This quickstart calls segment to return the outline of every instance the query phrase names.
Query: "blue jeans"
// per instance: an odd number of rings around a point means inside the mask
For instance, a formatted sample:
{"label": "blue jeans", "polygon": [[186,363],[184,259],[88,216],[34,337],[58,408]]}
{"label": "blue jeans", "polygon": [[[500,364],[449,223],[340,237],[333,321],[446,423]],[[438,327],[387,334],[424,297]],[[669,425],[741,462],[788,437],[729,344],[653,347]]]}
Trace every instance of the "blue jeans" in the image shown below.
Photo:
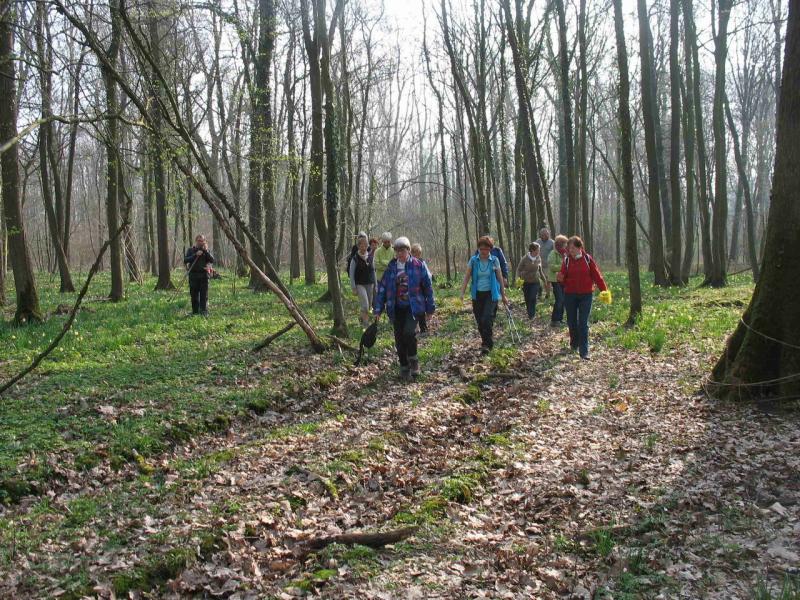
{"label": "blue jeans", "polygon": [[524,283],[522,290],[526,305],[527,314],[530,319],[534,318],[536,313],[536,307],[538,296],[541,288],[540,283],[537,282],[533,283]]}
{"label": "blue jeans", "polygon": [[554,301],[553,309],[551,317],[551,322],[556,323],[560,323],[563,321],[564,307],[564,293],[563,284],[556,282],[552,282]]}
{"label": "blue jeans", "polygon": [[569,293],[565,295],[564,304],[567,315],[570,339],[570,347],[573,349],[578,349],[581,357],[588,356],[589,350],[588,339],[589,327],[588,323],[591,310],[593,297],[591,293],[587,294],[575,294]]}
{"label": "blue jeans", "polygon": [[482,346],[486,347],[490,349],[493,347],[493,326],[498,303],[491,300],[491,291],[478,291],[475,298],[472,302],[473,312],[482,341]]}

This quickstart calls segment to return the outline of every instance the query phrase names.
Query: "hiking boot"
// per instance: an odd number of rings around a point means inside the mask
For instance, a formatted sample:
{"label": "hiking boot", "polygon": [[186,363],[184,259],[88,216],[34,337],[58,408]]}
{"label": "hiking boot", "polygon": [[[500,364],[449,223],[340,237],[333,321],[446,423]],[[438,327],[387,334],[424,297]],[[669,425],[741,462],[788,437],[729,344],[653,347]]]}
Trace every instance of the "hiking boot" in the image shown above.
{"label": "hiking boot", "polygon": [[405,383],[409,382],[411,378],[410,374],[410,370],[409,366],[402,366],[401,364],[399,376],[400,381]]}
{"label": "hiking boot", "polygon": [[480,348],[480,354],[482,355],[486,355],[490,352],[490,348],[488,346],[484,345],[483,344]]}
{"label": "hiking boot", "polygon": [[411,378],[415,379],[419,376],[420,370],[419,361],[417,357],[408,357],[409,365],[409,374]]}

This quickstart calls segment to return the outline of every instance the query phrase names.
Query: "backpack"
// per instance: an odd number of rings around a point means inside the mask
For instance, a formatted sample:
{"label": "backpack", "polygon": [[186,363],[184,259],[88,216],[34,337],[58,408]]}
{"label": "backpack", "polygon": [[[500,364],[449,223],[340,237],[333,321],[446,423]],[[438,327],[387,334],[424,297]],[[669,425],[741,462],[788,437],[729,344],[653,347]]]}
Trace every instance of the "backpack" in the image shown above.
{"label": "backpack", "polygon": [[351,250],[346,260],[345,269],[344,267],[344,272],[349,278],[349,274],[351,263],[355,256],[358,251],[357,245],[354,245]]}
{"label": "backpack", "polygon": [[[589,253],[584,252],[583,257],[586,263],[589,268],[591,267],[591,262],[594,260],[587,254]],[[570,258],[568,253],[565,257],[565,272],[568,273]]]}

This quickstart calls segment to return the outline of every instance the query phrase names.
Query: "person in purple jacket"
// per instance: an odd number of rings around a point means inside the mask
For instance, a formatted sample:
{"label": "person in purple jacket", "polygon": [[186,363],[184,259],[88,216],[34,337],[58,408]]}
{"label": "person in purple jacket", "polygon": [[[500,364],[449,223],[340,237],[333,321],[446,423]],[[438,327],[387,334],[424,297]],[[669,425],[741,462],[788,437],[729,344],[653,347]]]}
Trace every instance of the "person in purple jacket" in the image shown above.
{"label": "person in purple jacket", "polygon": [[387,313],[393,325],[396,346],[400,367],[400,379],[405,382],[418,376],[420,369],[417,353],[416,322],[415,316],[421,313],[432,314],[435,310],[431,279],[424,264],[419,260],[410,255],[410,243],[407,237],[398,237],[394,243],[395,258],[390,261],[379,283],[374,302],[375,321],[379,320],[383,312]]}

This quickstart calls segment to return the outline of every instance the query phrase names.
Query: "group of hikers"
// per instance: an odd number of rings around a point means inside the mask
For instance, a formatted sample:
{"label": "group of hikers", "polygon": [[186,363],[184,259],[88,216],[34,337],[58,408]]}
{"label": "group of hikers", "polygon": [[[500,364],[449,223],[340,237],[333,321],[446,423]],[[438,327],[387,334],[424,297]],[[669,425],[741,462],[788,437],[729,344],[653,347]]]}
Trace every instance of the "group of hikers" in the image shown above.
{"label": "group of hikers", "polygon": [[[417,349],[417,329],[424,335],[428,330],[428,318],[435,310],[431,270],[422,256],[422,247],[403,236],[394,239],[388,230],[377,240],[360,231],[347,260],[346,269],[352,293],[358,297],[361,327],[366,329],[374,318],[376,324],[385,312],[393,326],[401,379],[406,381],[416,378],[420,371]],[[548,228],[542,228],[536,241],[529,244],[528,251],[520,260],[516,272],[523,283],[522,288],[528,319],[535,320],[538,300],[552,293],[554,301],[550,321],[551,327],[561,327],[566,312],[571,350],[578,352],[581,359],[589,360],[589,319],[595,286],[610,300],[608,288],[594,259],[586,252],[581,237],[558,235],[552,240]],[[503,252],[488,235],[477,240],[477,251],[469,258],[461,289],[462,302],[469,285],[473,313],[481,339],[480,354],[487,354],[494,347],[493,328],[500,301],[510,312],[508,263]],[[207,316],[208,283],[214,260],[204,236],[198,235],[184,257],[188,278],[193,314]]]}
{"label": "group of hikers", "polygon": [[[367,328],[372,317],[377,323],[385,312],[393,326],[401,380],[407,381],[418,377],[420,367],[417,352],[417,328],[423,333],[427,332],[427,319],[435,310],[431,271],[422,256],[422,248],[403,235],[392,241],[391,232],[383,232],[379,241],[361,232],[346,262],[352,293],[359,298],[361,326]],[[585,250],[581,237],[558,235],[552,240],[548,228],[541,228],[538,239],[529,245],[527,254],[520,260],[516,273],[523,283],[522,288],[528,319],[535,319],[538,299],[552,293],[554,300],[549,326],[561,327],[566,312],[571,350],[578,352],[581,359],[589,360],[589,319],[595,285],[610,301],[610,293],[596,262]],[[473,313],[481,339],[480,354],[487,354],[494,347],[493,328],[499,302],[510,312],[508,263],[502,251],[490,236],[481,236],[477,243],[477,249],[468,262],[461,289],[462,301],[469,284]]]}

